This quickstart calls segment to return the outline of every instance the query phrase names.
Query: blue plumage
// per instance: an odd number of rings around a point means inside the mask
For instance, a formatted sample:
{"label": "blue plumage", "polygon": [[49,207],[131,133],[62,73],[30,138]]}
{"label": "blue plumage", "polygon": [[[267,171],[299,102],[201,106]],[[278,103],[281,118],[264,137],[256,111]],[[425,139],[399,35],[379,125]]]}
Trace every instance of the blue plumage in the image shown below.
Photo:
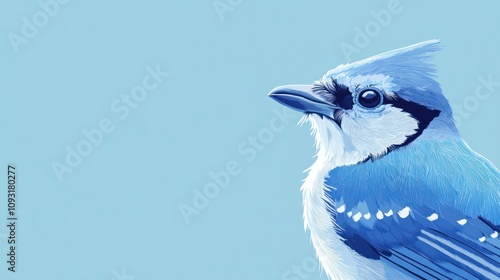
{"label": "blue plumage", "polygon": [[328,193],[335,200],[339,200],[341,195],[346,204],[354,205],[367,199],[374,199],[380,205],[390,205],[394,201],[401,203],[416,203],[436,209],[443,204],[450,205],[456,208],[465,215],[487,217],[493,224],[500,224],[499,197],[499,188],[494,186],[500,186],[500,174],[490,162],[472,151],[468,147],[460,138],[452,141],[439,142],[428,140],[417,140],[410,146],[404,147],[388,154],[376,161],[369,161],[356,165],[338,167],[331,171],[326,181],[327,185],[334,186],[337,190]]}
{"label": "blue plumage", "polygon": [[433,40],[386,53],[350,64],[338,66],[312,85],[288,86],[275,88],[269,95],[279,102],[302,112],[311,123],[318,150],[317,159],[302,187],[304,198],[304,217],[319,259],[331,279],[380,279],[402,276],[419,279],[500,279],[500,172],[493,164],[470,149],[460,136],[454,123],[450,106],[435,78],[435,69],[429,62],[432,53],[439,49],[439,41]]}

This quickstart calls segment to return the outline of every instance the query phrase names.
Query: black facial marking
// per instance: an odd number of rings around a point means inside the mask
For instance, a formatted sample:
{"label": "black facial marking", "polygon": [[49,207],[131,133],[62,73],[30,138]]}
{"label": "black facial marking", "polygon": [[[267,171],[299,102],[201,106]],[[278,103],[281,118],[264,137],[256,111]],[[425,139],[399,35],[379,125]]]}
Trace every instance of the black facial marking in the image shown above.
{"label": "black facial marking", "polygon": [[334,102],[340,107],[346,110],[349,110],[353,108],[354,103],[353,99],[352,94],[346,86],[337,84],[334,80],[333,82],[336,90],[335,96],[335,100]]}
{"label": "black facial marking", "polygon": [[330,83],[323,83],[321,82],[314,84],[313,89],[314,92],[325,100],[342,108],[346,110],[349,110],[353,108],[354,103],[352,95],[347,86],[337,83],[333,77]]}
{"label": "black facial marking", "polygon": [[390,104],[395,107],[399,108],[408,113],[414,118],[418,121],[418,128],[415,134],[411,136],[403,143],[399,145],[395,145],[389,149],[393,150],[396,148],[408,145],[421,135],[424,131],[434,119],[440,115],[441,111],[434,109],[430,109],[424,106],[417,103],[405,100],[398,97],[394,99],[385,98],[384,104]]}

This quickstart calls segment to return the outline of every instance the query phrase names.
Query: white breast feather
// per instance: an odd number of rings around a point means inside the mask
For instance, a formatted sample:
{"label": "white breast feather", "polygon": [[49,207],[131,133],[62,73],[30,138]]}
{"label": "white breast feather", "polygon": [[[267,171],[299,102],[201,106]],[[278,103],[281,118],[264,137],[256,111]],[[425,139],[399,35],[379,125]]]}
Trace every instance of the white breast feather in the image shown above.
{"label": "white breast feather", "polygon": [[338,166],[354,164],[366,158],[368,151],[360,152],[349,142],[341,130],[332,122],[317,115],[310,115],[303,118],[309,120],[312,126],[312,132],[315,136],[318,152],[316,161],[309,170],[309,174],[301,188],[303,194],[304,214],[304,226],[310,230],[312,243],[316,251],[319,260],[324,270],[330,279],[385,279],[384,268],[380,262],[364,258],[344,244],[337,232],[338,225],[333,222],[327,210],[325,191],[327,187],[324,183],[329,171]]}

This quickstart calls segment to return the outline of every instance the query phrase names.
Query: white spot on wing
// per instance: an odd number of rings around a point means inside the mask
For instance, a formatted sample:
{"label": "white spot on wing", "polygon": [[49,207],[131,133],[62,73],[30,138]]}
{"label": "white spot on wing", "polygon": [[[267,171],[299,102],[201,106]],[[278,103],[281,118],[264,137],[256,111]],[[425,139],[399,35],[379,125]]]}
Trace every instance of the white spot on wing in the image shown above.
{"label": "white spot on wing", "polygon": [[486,237],[484,236],[480,238],[479,239],[480,242],[484,242],[486,239]]}
{"label": "white spot on wing", "polygon": [[382,212],[383,211],[378,210],[377,214],[376,215],[377,219],[382,220],[384,216]]}
{"label": "white spot on wing", "polygon": [[405,218],[407,218],[409,216],[410,212],[411,209],[408,207],[403,208],[400,212],[399,210],[398,214],[399,216],[404,219]]}
{"label": "white spot on wing", "polygon": [[426,218],[430,221],[434,221],[437,220],[439,216],[438,215],[437,213],[433,213],[433,214]]}
{"label": "white spot on wing", "polygon": [[362,215],[359,211],[358,213],[357,213],[352,217],[354,221],[354,222],[358,222],[360,219]]}
{"label": "white spot on wing", "polygon": [[464,225],[468,222],[467,221],[466,219],[460,219],[462,220],[458,220],[457,223],[463,226]]}
{"label": "white spot on wing", "polygon": [[497,238],[498,237],[498,233],[499,232],[495,231],[490,235],[492,239],[493,238]]}
{"label": "white spot on wing", "polygon": [[393,215],[393,213],[392,209],[390,210],[386,213],[385,212],[385,216],[389,217]]}
{"label": "white spot on wing", "polygon": [[372,214],[368,213],[363,216],[366,220],[370,219],[371,215]]}
{"label": "white spot on wing", "polygon": [[337,213],[341,213],[345,212],[346,208],[345,205],[343,205],[338,208],[337,209]]}
{"label": "white spot on wing", "polygon": [[352,211],[349,211],[347,214],[348,217],[351,217],[352,215]]}

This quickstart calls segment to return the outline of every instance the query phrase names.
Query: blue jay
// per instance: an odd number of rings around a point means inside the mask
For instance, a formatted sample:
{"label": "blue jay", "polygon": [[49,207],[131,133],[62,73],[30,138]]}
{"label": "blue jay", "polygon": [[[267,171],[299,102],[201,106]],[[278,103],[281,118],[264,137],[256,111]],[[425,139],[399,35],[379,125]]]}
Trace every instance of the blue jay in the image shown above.
{"label": "blue jay", "polygon": [[302,186],[305,228],[310,230],[311,240],[323,269],[331,279],[500,279],[500,172],[492,163],[469,148],[461,138],[454,122],[451,108],[435,78],[435,68],[429,61],[433,53],[440,49],[439,41],[431,40],[348,64],[343,64],[326,73],[322,79],[310,85],[293,85],[277,87],[269,93],[270,97],[282,104],[304,113],[303,122],[310,122],[317,149],[316,161],[308,170],[308,175]]}

